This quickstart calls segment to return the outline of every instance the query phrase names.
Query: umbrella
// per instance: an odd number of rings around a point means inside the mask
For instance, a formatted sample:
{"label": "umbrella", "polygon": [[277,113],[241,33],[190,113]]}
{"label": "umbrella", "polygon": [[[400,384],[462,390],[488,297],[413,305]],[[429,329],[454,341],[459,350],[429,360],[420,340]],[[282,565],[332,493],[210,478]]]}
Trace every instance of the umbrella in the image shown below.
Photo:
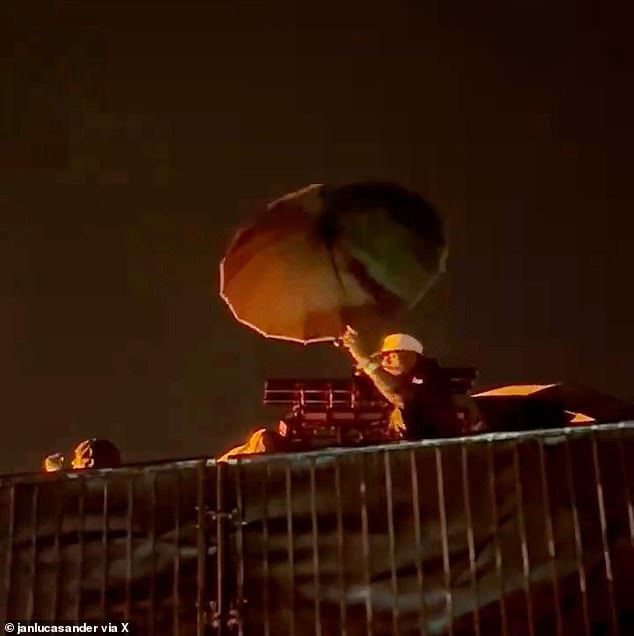
{"label": "umbrella", "polygon": [[312,185],[274,201],[251,225],[240,230],[233,239],[220,265],[220,293],[236,319],[265,336],[304,343],[333,340],[340,336],[348,324],[357,328],[389,319],[419,302],[443,270],[446,256],[446,242],[442,220],[422,196],[393,183],[365,182],[330,188],[322,185]]}

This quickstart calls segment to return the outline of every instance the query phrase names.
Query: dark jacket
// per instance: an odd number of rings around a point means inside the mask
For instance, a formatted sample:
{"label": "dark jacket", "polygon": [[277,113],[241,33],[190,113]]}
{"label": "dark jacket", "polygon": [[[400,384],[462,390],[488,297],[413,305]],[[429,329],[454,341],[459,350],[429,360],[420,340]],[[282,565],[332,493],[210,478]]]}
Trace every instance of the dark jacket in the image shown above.
{"label": "dark jacket", "polygon": [[449,437],[461,435],[463,425],[458,415],[458,410],[454,402],[451,387],[450,379],[445,375],[435,359],[421,357],[418,364],[405,380],[403,387],[399,392],[403,399],[402,417],[405,425],[405,438],[409,440]]}

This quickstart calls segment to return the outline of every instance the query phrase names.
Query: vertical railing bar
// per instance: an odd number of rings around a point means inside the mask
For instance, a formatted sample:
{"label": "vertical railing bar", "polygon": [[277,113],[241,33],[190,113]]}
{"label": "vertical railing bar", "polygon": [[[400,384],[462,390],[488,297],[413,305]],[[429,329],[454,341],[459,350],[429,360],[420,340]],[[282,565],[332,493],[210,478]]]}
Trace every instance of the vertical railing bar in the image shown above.
{"label": "vertical railing bar", "polygon": [[58,500],[59,504],[56,508],[55,513],[54,533],[53,554],[56,569],[54,590],[52,590],[52,613],[51,620],[55,621],[59,619],[59,613],[60,599],[62,587],[62,567],[61,544],[60,537],[62,530],[66,479],[57,477],[55,482],[59,488]]}
{"label": "vertical railing bar", "polygon": [[176,636],[180,635],[180,573],[181,565],[180,561],[181,505],[181,472],[177,470],[173,473],[175,478],[174,505],[174,514],[173,543],[174,553],[173,576],[173,609],[172,613],[173,619],[172,631]]}
{"label": "vertical railing bar", "polygon": [[524,510],[522,475],[520,464],[520,442],[513,443],[513,462],[515,482],[515,490],[519,531],[521,546],[522,561],[523,583],[527,611],[528,631],[529,636],[534,636],[535,634],[533,607],[531,591],[531,566],[529,557],[525,515]]}
{"label": "vertical railing bar", "polygon": [[124,612],[127,621],[131,618],[132,605],[131,594],[131,585],[133,574],[133,537],[134,527],[133,523],[134,513],[134,483],[130,474],[126,481],[127,508],[126,523],[126,579],[124,585],[125,589]]}
{"label": "vertical railing bar", "polygon": [[315,460],[311,459],[309,466],[310,482],[310,504],[312,535],[313,564],[315,617],[315,632],[316,636],[321,636],[322,632],[321,613],[320,565],[319,552],[319,537],[316,498],[316,469]]}
{"label": "vertical railing bar", "polygon": [[475,548],[475,541],[473,523],[473,518],[471,504],[468,463],[468,445],[464,443],[461,447],[461,462],[462,484],[467,532],[467,537],[469,560],[469,564],[471,583],[471,590],[474,606],[473,615],[475,636],[481,636],[479,606],[479,596],[477,574],[477,566]]}
{"label": "vertical railing bar", "polygon": [[294,554],[293,501],[291,463],[286,463],[284,467],[285,471],[285,497],[287,540],[288,566],[290,599],[289,597],[289,632],[291,636],[295,636],[295,569]]}
{"label": "vertical railing bar", "polygon": [[151,477],[150,484],[150,526],[149,530],[150,548],[150,573],[148,595],[148,623],[150,636],[155,636],[155,621],[156,613],[155,609],[156,605],[155,601],[156,583],[156,519],[157,491],[157,473],[154,469],[149,472]]}
{"label": "vertical railing bar", "polygon": [[270,467],[268,463],[266,463],[264,479],[262,485],[262,547],[263,569],[262,589],[264,632],[264,636],[271,636],[270,627],[269,588],[270,579],[269,564],[269,551],[268,506]]}
{"label": "vertical railing bar", "polygon": [[492,513],[493,540],[495,559],[495,564],[500,593],[499,604],[502,632],[506,636],[508,635],[508,625],[506,611],[506,595],[502,559],[502,555],[499,537],[498,514],[498,509],[496,487],[496,477],[494,459],[494,442],[489,440],[486,447],[487,453],[488,475],[488,482]]}
{"label": "vertical railing bar", "polygon": [[32,484],[31,511],[31,523],[30,528],[31,532],[30,551],[29,587],[27,599],[26,616],[26,621],[31,621],[34,619],[35,607],[35,589],[37,582],[37,571],[38,547],[37,543],[38,537],[38,515],[39,483],[36,482]]}
{"label": "vertical railing bar", "polygon": [[453,636],[453,623],[454,619],[453,612],[453,599],[451,587],[451,575],[448,538],[448,527],[446,510],[443,468],[441,448],[436,446],[434,450],[437,482],[437,492],[439,512],[444,578],[448,629],[447,632],[449,636]]}
{"label": "vertical railing bar", "polygon": [[611,633],[617,636],[619,632],[617,614],[615,604],[612,566],[608,536],[607,523],[601,471],[599,461],[596,434],[592,431],[591,438],[594,470],[596,479],[596,490],[599,514],[606,580],[607,584],[610,609]]}
{"label": "vertical railing bar", "polygon": [[207,608],[206,599],[207,587],[206,583],[207,569],[207,549],[206,526],[207,517],[206,500],[206,488],[207,484],[206,473],[206,460],[202,459],[197,462],[197,503],[196,507],[197,551],[197,588],[196,592],[197,622],[197,636],[205,636],[207,620]]}
{"label": "vertical railing bar", "polygon": [[544,444],[542,439],[536,439],[538,449],[540,472],[541,487],[545,518],[545,539],[546,539],[550,570],[553,586],[556,626],[556,632],[557,636],[562,636],[563,632],[563,626],[558,577],[556,563],[556,554],[554,533],[548,488]]}
{"label": "vertical railing bar", "polygon": [[619,460],[621,470],[625,484],[624,492],[625,494],[626,503],[631,544],[634,546],[634,506],[631,487],[630,484],[630,475],[625,456],[624,443],[624,435],[623,430],[620,430],[618,436]]}
{"label": "vertical railing bar", "polygon": [[[216,564],[216,612],[215,623],[217,636],[223,636],[227,630],[226,581],[227,573],[226,562],[226,538],[228,514],[227,503],[225,496],[228,466],[226,462],[220,462],[215,464],[216,471],[215,500],[214,504],[215,514]],[[207,474],[207,465],[205,461],[205,471]]]}
{"label": "vertical railing bar", "polygon": [[428,636],[426,599],[424,592],[424,574],[422,566],[422,556],[423,552],[420,513],[420,496],[418,478],[417,459],[416,450],[412,448],[409,451],[412,494],[412,511],[414,519],[414,535],[416,551],[415,562],[417,583],[420,595],[419,630],[421,636]]}
{"label": "vertical railing bar", "polygon": [[76,621],[83,619],[83,593],[82,595],[84,572],[85,544],[84,534],[85,526],[85,505],[86,485],[87,477],[79,474],[78,479],[78,567],[77,586]]}
{"label": "vertical railing bar", "polygon": [[393,484],[391,466],[391,452],[387,450],[383,452],[384,460],[384,467],[386,487],[386,496],[389,546],[390,571],[391,575],[392,609],[393,635],[396,636],[400,634],[399,597],[399,593],[397,577],[394,517]]}
{"label": "vertical railing bar", "polygon": [[588,603],[586,576],[584,562],[582,537],[577,504],[576,491],[574,480],[569,437],[565,436],[564,443],[567,485],[570,501],[574,532],[575,552],[581,596],[583,618],[586,636],[591,636],[591,628]]}
{"label": "vertical railing bar", "polygon": [[344,546],[343,516],[342,503],[340,463],[335,456],[333,466],[334,470],[335,502],[335,510],[337,527],[336,530],[336,543],[338,567],[338,580],[340,592],[339,598],[340,622],[339,632],[342,636],[346,636],[347,632],[347,615],[345,597]]}
{"label": "vertical railing bar", "polygon": [[109,501],[108,494],[109,482],[107,477],[104,474],[103,481],[102,529],[102,540],[101,544],[103,557],[102,577],[100,595],[101,617],[104,622],[107,618],[107,610],[106,606],[107,600],[108,572],[109,565],[108,552],[108,538],[109,512],[108,505]]}
{"label": "vertical railing bar", "polygon": [[244,511],[243,488],[243,478],[242,463],[239,458],[236,465],[236,507],[237,519],[236,542],[237,572],[237,592],[236,607],[238,632],[239,636],[243,636],[244,623],[243,618],[243,613],[245,601],[244,596],[244,582],[245,574],[244,551],[244,532],[243,527]]}
{"label": "vertical railing bar", "polygon": [[364,589],[366,590],[365,606],[366,612],[366,624],[367,636],[372,636],[373,632],[373,612],[370,579],[370,557],[369,534],[369,525],[367,503],[367,486],[365,460],[365,453],[359,456],[361,468],[360,483],[361,522],[362,528],[363,576]]}
{"label": "vertical railing bar", "polygon": [[11,600],[13,559],[15,527],[15,483],[10,482],[8,485],[8,500],[9,498],[7,541],[7,549],[6,570],[3,577],[3,585],[5,592],[5,596],[6,602],[4,608],[4,620],[12,618],[9,613]]}

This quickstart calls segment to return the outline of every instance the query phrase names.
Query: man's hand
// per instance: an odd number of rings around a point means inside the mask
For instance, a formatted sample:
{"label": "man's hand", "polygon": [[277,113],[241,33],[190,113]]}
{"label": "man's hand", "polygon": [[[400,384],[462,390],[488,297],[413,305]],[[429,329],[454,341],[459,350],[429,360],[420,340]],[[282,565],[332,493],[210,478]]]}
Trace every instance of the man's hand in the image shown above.
{"label": "man's hand", "polygon": [[[339,345],[347,349],[356,362],[358,367],[368,375],[379,392],[391,403],[398,408],[403,408],[404,404],[403,398],[397,390],[400,380],[382,371],[379,364],[371,365],[371,357],[373,352],[360,340],[359,335],[352,327],[347,326],[345,331],[338,341]],[[372,369],[367,369],[369,364]]]}

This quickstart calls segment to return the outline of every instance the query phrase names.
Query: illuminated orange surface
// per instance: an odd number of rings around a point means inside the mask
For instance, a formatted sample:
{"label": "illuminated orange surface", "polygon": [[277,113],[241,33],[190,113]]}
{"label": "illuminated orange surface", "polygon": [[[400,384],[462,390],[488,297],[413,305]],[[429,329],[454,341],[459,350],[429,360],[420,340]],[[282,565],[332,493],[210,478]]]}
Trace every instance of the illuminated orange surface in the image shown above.
{"label": "illuminated orange surface", "polygon": [[585,424],[595,422],[595,419],[582,413],[577,413],[566,411],[568,414],[573,416],[569,423],[574,424]]}
{"label": "illuminated orange surface", "polygon": [[527,396],[552,387],[557,385],[553,384],[542,385],[530,384],[525,385],[507,385],[473,395],[474,397],[503,396]]}
{"label": "illuminated orange surface", "polygon": [[228,451],[217,460],[219,462],[226,462],[229,458],[246,454],[263,453],[266,449],[262,438],[267,429],[261,428],[250,435],[246,443],[242,445],[234,447]]}

